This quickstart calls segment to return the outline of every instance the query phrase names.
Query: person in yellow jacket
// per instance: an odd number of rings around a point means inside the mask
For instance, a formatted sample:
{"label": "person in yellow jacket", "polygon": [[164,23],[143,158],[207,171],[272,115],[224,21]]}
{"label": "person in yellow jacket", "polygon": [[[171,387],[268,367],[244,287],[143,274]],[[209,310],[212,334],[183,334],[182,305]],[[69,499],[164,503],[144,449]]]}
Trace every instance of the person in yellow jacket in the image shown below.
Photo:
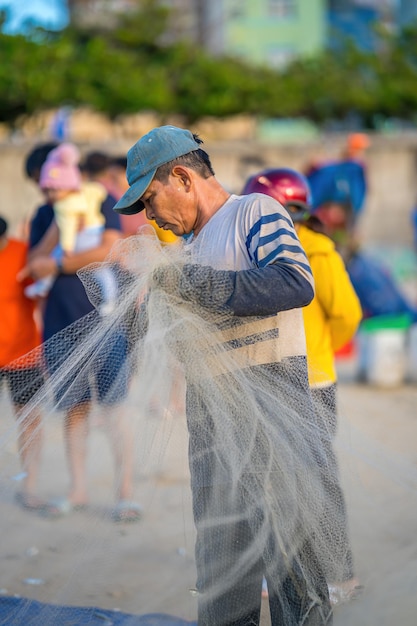
{"label": "person in yellow jacket", "polygon": [[303,309],[303,314],[309,363],[309,382],[313,389],[327,386],[337,382],[337,376],[334,355],[354,337],[362,317],[362,311],[359,299],[352,285],[343,260],[336,250],[334,242],[326,235],[311,229],[315,221],[309,219],[304,223],[295,223],[295,228],[303,248],[309,260],[315,280],[315,296],[310,304]]}
{"label": "person in yellow jacket", "polygon": [[[339,527],[334,529],[328,540],[337,546],[338,563],[334,570],[327,572],[330,599],[334,605],[348,601],[357,595],[361,588],[359,581],[354,572],[352,552],[348,534],[345,501],[339,480],[337,460],[333,448],[333,442],[337,428],[337,376],[334,353],[348,343],[355,334],[362,318],[361,304],[352,285],[343,260],[336,250],[334,242],[322,232],[320,221],[311,214],[311,194],[308,182],[304,175],[290,168],[265,169],[249,178],[244,186],[243,193],[262,193],[272,196],[286,208],[292,217],[298,237],[310,264],[315,283],[315,296],[309,305],[303,308],[303,314],[306,338],[309,382],[316,408],[323,434],[322,438],[328,464],[323,481],[338,512]],[[342,580],[335,578],[341,567]]]}

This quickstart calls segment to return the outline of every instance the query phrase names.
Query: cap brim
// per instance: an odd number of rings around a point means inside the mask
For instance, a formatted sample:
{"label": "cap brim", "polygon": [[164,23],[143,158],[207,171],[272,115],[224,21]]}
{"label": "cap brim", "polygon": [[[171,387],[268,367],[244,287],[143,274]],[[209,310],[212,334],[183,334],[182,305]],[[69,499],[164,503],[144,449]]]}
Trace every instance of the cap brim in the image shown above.
{"label": "cap brim", "polygon": [[119,207],[117,203],[113,208],[114,211],[120,214],[128,215],[132,215],[136,214],[140,212],[145,208],[144,204],[141,200],[137,200],[137,201],[130,205],[126,207]]}
{"label": "cap brim", "polygon": [[153,170],[141,178],[132,185],[129,188],[116,204],[113,208],[114,211],[121,214],[130,215],[136,214],[144,209],[144,204],[140,199],[152,181],[157,170]]}

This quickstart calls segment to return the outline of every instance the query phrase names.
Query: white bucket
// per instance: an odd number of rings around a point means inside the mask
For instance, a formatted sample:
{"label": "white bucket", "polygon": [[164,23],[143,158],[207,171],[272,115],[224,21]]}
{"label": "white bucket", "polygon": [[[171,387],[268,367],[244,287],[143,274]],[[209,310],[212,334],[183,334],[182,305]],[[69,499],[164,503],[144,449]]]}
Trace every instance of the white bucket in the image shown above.
{"label": "white bucket", "polygon": [[409,328],[408,336],[407,357],[407,373],[406,377],[408,381],[413,383],[417,383],[417,322]]}
{"label": "white bucket", "polygon": [[407,368],[406,345],[406,331],[403,329],[382,329],[371,332],[360,332],[358,337],[359,353],[359,365],[360,375],[362,379],[371,384],[381,387],[392,387],[400,385],[404,382]]}

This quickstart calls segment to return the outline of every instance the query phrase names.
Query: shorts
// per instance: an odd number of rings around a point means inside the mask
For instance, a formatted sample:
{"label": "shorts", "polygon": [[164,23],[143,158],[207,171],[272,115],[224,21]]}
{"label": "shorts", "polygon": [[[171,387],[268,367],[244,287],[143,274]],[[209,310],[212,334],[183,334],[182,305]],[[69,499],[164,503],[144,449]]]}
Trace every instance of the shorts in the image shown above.
{"label": "shorts", "polygon": [[128,342],[124,333],[116,331],[105,340],[102,345],[89,349],[86,342],[81,342],[79,350],[74,343],[74,336],[64,331],[56,335],[44,344],[44,352],[47,368],[50,375],[50,383],[57,410],[67,410],[84,403],[94,400],[103,405],[114,405],[123,401],[127,395],[130,377],[128,363]]}
{"label": "shorts", "polygon": [[42,387],[45,381],[43,369],[39,367],[17,368],[0,368],[0,383],[4,378],[7,382],[11,398],[14,405],[22,406],[29,402]]}

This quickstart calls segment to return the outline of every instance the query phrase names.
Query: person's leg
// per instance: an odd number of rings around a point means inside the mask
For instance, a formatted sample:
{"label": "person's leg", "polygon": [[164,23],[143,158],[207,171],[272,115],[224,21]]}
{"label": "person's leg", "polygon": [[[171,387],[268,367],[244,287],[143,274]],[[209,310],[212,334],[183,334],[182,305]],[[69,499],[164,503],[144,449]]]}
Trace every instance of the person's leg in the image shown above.
{"label": "person's leg", "polygon": [[23,488],[20,493],[23,505],[25,500],[29,508],[31,499],[35,504],[35,498],[34,494],[37,482],[41,456],[42,440],[42,424],[40,415],[36,409],[23,417],[21,415],[23,408],[21,405],[14,405],[15,413],[19,423],[18,446],[21,463],[22,468],[25,474],[23,481]]}
{"label": "person's leg", "polygon": [[257,507],[254,503],[254,494],[247,494],[247,482],[243,476],[240,483],[231,484],[229,475],[224,475],[222,462],[212,425],[212,417],[200,392],[189,385],[186,394],[186,410],[189,434],[189,458],[194,520],[197,533],[195,550],[197,574],[198,610],[198,626],[258,626],[260,619],[263,566],[262,549],[254,540],[254,529],[256,522]]}
{"label": "person's leg", "polygon": [[115,406],[104,409],[108,415],[105,418],[108,425],[111,446],[113,450],[116,476],[115,481],[116,501],[125,500],[131,500],[133,493],[133,462],[134,442],[132,426],[124,406]]}
{"label": "person's leg", "polygon": [[261,598],[263,567],[262,559],[255,556],[257,550],[254,542],[251,520],[247,519],[242,503],[233,505],[234,496],[229,485],[217,485],[213,487],[193,488],[193,507],[197,533],[195,554],[196,555],[198,603],[198,626],[257,626],[260,622]]}
{"label": "person's leg", "polygon": [[65,416],[64,431],[64,435],[68,465],[70,474],[70,490],[68,496],[69,503],[73,506],[86,504],[88,497],[86,479],[87,438],[89,429],[88,420],[88,416],[90,409],[90,402],[84,402],[68,409]]}
{"label": "person's leg", "polygon": [[329,626],[332,622],[332,613],[325,576],[311,546],[310,542],[306,540],[305,544],[293,560],[281,585],[277,589],[276,580],[281,578],[267,576],[268,584],[271,623],[278,626]]}
{"label": "person's leg", "polygon": [[94,375],[97,397],[104,415],[104,420],[107,425],[114,456],[115,470],[116,505],[113,511],[113,520],[119,522],[126,522],[137,521],[141,516],[141,507],[133,499],[134,443],[134,432],[132,420],[124,405],[128,393],[130,376],[127,339],[125,333],[115,331],[113,335],[109,337],[102,355],[102,365]]}
{"label": "person's leg", "polygon": [[343,490],[340,482],[338,462],[333,445],[337,430],[337,407],[336,398],[337,386],[333,384],[323,388],[312,389],[312,395],[322,435],[323,448],[325,452],[327,465],[323,470],[323,485],[329,505],[327,511],[331,516],[332,524],[324,522],[323,527],[327,529],[328,538],[327,538],[333,559],[333,563],[329,563],[329,569],[326,573],[329,583],[352,581],[356,587],[358,581],[354,574],[353,557],[349,536],[346,505]]}
{"label": "person's leg", "polygon": [[7,378],[15,415],[18,423],[18,448],[21,465],[24,475],[22,482],[23,488],[16,493],[16,501],[25,508],[36,510],[41,508],[46,504],[35,495],[40,464],[43,435],[41,415],[38,408],[30,405],[31,400],[42,387],[44,380],[43,373],[40,368],[35,367],[31,368],[19,368],[7,371]]}
{"label": "person's leg", "polygon": [[[275,626],[323,626],[331,623],[331,609],[326,579],[323,571],[322,558],[315,550],[314,538],[309,541],[312,530],[308,517],[300,516],[304,503],[300,500],[305,492],[311,497],[315,484],[318,496],[322,494],[322,468],[326,463],[326,456],[315,427],[303,430],[304,446],[301,464],[293,476],[290,461],[282,481],[282,474],[273,472],[269,477],[271,484],[266,493],[267,499],[269,489],[278,496],[273,506],[267,504],[263,509],[267,515],[269,531],[269,541],[264,552],[264,570],[268,588],[271,622]],[[284,416],[288,410],[288,430],[285,421],[281,420],[278,442],[274,441],[269,453],[273,468],[279,456],[276,467],[280,467],[286,446],[293,448],[294,444],[291,427],[291,416],[293,412],[301,417],[300,424],[315,424],[313,409],[308,380],[302,359],[296,358],[264,368],[265,374],[264,385],[270,385],[270,396],[276,396],[278,405]],[[264,414],[274,421],[275,416],[270,414],[269,396],[259,394],[258,400]],[[316,512],[311,512],[312,523],[318,523],[322,504],[318,500]],[[306,479],[312,483],[306,490],[302,487]],[[263,444],[264,457],[268,457],[267,448]],[[274,383],[279,378],[278,389],[274,390]],[[300,455],[301,450],[295,449],[295,456]]]}

